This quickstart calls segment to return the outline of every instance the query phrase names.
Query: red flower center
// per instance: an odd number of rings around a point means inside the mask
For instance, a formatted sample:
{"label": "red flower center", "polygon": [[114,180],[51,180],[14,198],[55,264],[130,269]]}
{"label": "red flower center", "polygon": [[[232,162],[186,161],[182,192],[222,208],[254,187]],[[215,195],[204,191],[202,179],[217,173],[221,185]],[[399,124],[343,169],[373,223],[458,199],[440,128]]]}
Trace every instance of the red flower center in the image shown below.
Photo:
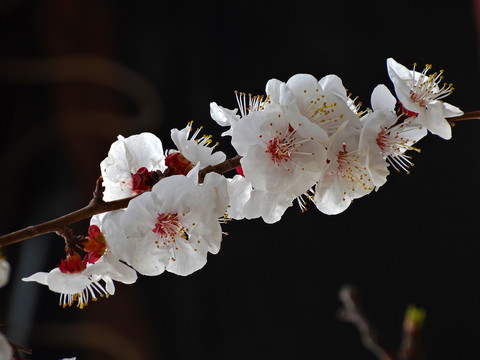
{"label": "red flower center", "polygon": [[91,225],[88,232],[89,236],[85,240],[83,244],[83,248],[87,253],[86,258],[89,263],[94,263],[103,256],[106,250],[107,243],[104,234],[100,231],[99,227],[95,225]]}
{"label": "red flower center", "polygon": [[154,171],[148,171],[148,169],[144,167],[140,167],[135,174],[132,174],[132,190],[133,194],[137,195],[142,193],[151,189],[159,179],[159,175]]}
{"label": "red flower center", "polygon": [[171,175],[187,175],[190,170],[194,167],[194,164],[186,158],[179,152],[175,152],[166,156],[165,160],[165,164],[170,171]]}
{"label": "red flower center", "polygon": [[83,260],[78,253],[74,251],[72,254],[67,254],[67,256],[65,260],[62,259],[60,265],[58,265],[58,267],[62,273],[77,273],[81,272],[86,269],[87,258],[86,256]]}
{"label": "red flower center", "polygon": [[157,221],[154,229],[152,229],[153,232],[159,234],[160,237],[174,237],[178,233],[183,233],[185,229],[183,225],[180,220],[179,216],[175,213],[161,213],[163,214],[158,214]]}

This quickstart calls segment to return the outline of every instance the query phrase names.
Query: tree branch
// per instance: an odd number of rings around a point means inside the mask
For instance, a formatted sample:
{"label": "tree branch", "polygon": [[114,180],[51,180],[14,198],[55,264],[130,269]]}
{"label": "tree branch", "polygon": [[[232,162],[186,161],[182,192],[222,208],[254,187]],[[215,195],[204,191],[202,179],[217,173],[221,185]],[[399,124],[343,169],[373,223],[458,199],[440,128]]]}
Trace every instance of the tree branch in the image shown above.
{"label": "tree branch", "polygon": [[[69,225],[91,217],[97,214],[126,208],[131,200],[138,195],[113,201],[107,202],[103,201],[103,196],[102,177],[99,177],[96,182],[95,190],[93,193],[93,198],[87,206],[63,216],[37,225],[32,226],[1,236],[0,237],[0,247],[10,245],[33,237],[52,232],[61,232]],[[223,174],[240,166],[240,160],[241,156],[237,156],[213,166],[209,166],[199,171],[198,180],[202,184],[205,177],[209,172],[214,172]]]}
{"label": "tree branch", "polygon": [[13,244],[29,238],[35,237],[47,233],[60,231],[65,228],[65,226],[75,223],[101,213],[126,208],[128,204],[135,196],[109,202],[99,201],[91,201],[89,205],[73,212],[50,221],[35,225],[10,233],[6,235],[0,236],[0,246],[5,246]]}
{"label": "tree branch", "polygon": [[199,183],[203,183],[204,179],[207,174],[211,172],[215,172],[219,174],[223,174],[236,168],[240,166],[240,159],[243,158],[239,155],[238,155],[234,157],[216,165],[210,165],[199,171],[198,177],[198,181]]}
{"label": "tree branch", "polygon": [[480,110],[477,111],[469,112],[467,112],[460,116],[448,118],[447,120],[450,122],[456,122],[460,121],[469,120],[480,119]]}
{"label": "tree branch", "polygon": [[425,317],[425,311],[412,305],[407,308],[403,323],[402,332],[402,342],[398,351],[397,355],[385,345],[383,338],[371,324],[362,311],[357,289],[349,285],[344,285],[339,292],[339,297],[344,306],[340,311],[340,317],[345,321],[350,322],[356,326],[361,335],[364,346],[368,349],[380,360],[419,360],[423,359],[423,347],[421,341],[422,330]]}
{"label": "tree branch", "polygon": [[394,360],[395,358],[394,354],[384,343],[383,339],[370,323],[364,314],[362,310],[358,292],[357,289],[349,285],[344,285],[339,292],[339,297],[342,302],[344,307],[341,309],[339,314],[342,320],[350,322],[355,325],[360,332],[363,344],[367,348],[380,360]]}

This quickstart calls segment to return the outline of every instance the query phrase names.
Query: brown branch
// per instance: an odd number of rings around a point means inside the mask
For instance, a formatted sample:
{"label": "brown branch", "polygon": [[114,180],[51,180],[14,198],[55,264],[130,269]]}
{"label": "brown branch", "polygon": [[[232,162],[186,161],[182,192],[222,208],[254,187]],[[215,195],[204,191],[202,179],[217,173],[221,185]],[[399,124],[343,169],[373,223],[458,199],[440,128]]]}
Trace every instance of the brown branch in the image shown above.
{"label": "brown branch", "polygon": [[394,354],[384,343],[382,338],[363,313],[357,289],[349,285],[345,285],[340,290],[339,297],[342,302],[344,307],[341,309],[339,314],[342,320],[350,322],[356,326],[361,335],[363,344],[367,348],[380,360],[394,360],[395,358]]}
{"label": "brown branch", "polygon": [[93,201],[85,207],[68,214],[47,222],[25,228],[2,236],[0,236],[0,247],[9,245],[34,237],[47,233],[60,231],[65,228],[65,226],[75,223],[101,213],[126,208],[128,204],[135,196],[109,202],[99,201]]}
{"label": "brown branch", "polygon": [[21,360],[26,358],[21,357],[20,352],[22,352],[28,355],[32,355],[32,353],[33,353],[31,349],[25,348],[9,340],[8,340],[10,345],[12,349],[13,354],[12,359],[17,360]]}
{"label": "brown branch", "polygon": [[423,331],[423,325],[425,318],[425,312],[423,309],[419,309],[412,305],[407,308],[403,324],[403,331],[402,342],[399,350],[398,359],[401,360],[419,360],[423,359],[424,351],[421,339]]}
{"label": "brown branch", "polygon": [[344,285],[339,292],[339,297],[344,306],[340,311],[340,317],[345,321],[350,322],[356,326],[361,335],[364,346],[368,349],[380,360],[422,360],[424,351],[421,341],[422,330],[425,317],[425,311],[412,305],[407,308],[403,323],[402,340],[397,356],[386,346],[382,337],[371,324],[364,314],[362,310],[359,298],[358,290],[349,285]]}
{"label": "brown branch", "polygon": [[[103,201],[103,196],[102,177],[99,177],[96,183],[96,187],[92,199],[88,205],[80,209],[68,214],[47,222],[32,226],[1,236],[0,237],[0,247],[10,245],[33,237],[52,232],[58,232],[62,233],[67,226],[101,213],[122,209],[127,207],[129,203],[137,195],[126,198],[108,202]],[[199,183],[202,183],[206,175],[210,172],[215,172],[223,174],[240,166],[240,155],[213,166],[209,166],[199,171]]]}
{"label": "brown branch", "polygon": [[210,165],[199,171],[198,177],[198,181],[199,183],[203,183],[204,179],[207,174],[211,172],[215,172],[219,174],[223,174],[236,168],[240,166],[240,159],[243,158],[239,155],[236,156],[230,159],[228,159],[221,163],[214,165]]}
{"label": "brown branch", "polygon": [[469,112],[467,112],[460,116],[448,118],[447,120],[450,122],[456,122],[460,121],[469,120],[480,119],[480,110],[477,111]]}

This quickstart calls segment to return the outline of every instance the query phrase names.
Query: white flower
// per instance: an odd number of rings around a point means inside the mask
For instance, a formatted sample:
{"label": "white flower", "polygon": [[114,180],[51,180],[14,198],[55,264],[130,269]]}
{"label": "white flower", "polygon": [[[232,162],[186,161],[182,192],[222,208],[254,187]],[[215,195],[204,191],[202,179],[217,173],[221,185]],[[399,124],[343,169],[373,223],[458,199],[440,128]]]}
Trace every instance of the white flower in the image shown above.
{"label": "white flower", "polygon": [[371,192],[374,187],[366,168],[366,157],[359,154],[358,150],[360,133],[360,129],[354,126],[350,126],[348,122],[344,122],[332,137],[328,148],[327,159],[328,164],[315,187],[314,202],[319,210],[326,214],[337,214],[345,210],[354,199],[361,197]]}
{"label": "white flower", "polygon": [[427,75],[428,71],[431,69],[431,65],[426,65],[425,69],[421,72],[415,71],[415,64],[413,70],[408,69],[390,57],[387,62],[388,73],[395,87],[395,91],[398,98],[404,108],[409,111],[417,114],[417,120],[430,131],[445,139],[451,139],[451,127],[446,118],[463,115],[463,113],[460,109],[450,104],[444,102],[441,100],[453,92],[452,84],[444,84],[440,88],[440,84],[443,79],[443,69],[438,73]]}
{"label": "white flower", "polygon": [[231,184],[231,192],[239,191],[243,197],[241,202],[230,201],[235,218],[244,217],[248,218],[261,217],[267,222],[277,222],[287,207],[291,206],[293,200],[303,195],[316,181],[325,165],[327,134],[321,127],[313,123],[300,112],[293,93],[285,83],[272,79],[266,85],[267,97],[248,95],[236,92],[240,115],[237,115],[237,110],[229,110],[221,107],[214,103],[211,104],[211,117],[221,125],[231,127],[224,135],[232,135],[232,144],[241,158],[240,162],[245,181],[236,181]]}
{"label": "white flower", "polygon": [[[242,92],[235,91],[235,95],[239,106],[239,109],[230,110],[218,105],[214,101],[210,105],[210,114],[213,120],[214,120],[220,125],[224,127],[229,126],[230,128],[221,135],[223,136],[232,135],[233,129],[243,116],[244,117],[251,112],[257,111],[263,109],[263,105],[265,104],[264,97],[260,95],[253,96],[248,94],[248,103],[246,98],[247,94]],[[239,110],[241,114],[237,114]]]}
{"label": "white flower", "polygon": [[293,94],[284,83],[274,80],[270,80],[267,85],[267,90],[273,90],[276,95],[271,97],[279,99],[279,103],[270,103],[267,109],[251,112],[241,120],[233,130],[232,137],[232,144],[242,157],[240,161],[246,179],[250,181],[254,189],[272,192],[288,192],[297,196],[303,194],[315,181],[324,166],[326,154],[323,142],[327,140],[325,132],[301,115],[296,106]]}
{"label": "white flower", "polygon": [[[295,101],[302,115],[323,129],[330,136],[338,129],[341,124],[347,121],[354,122],[359,122],[359,117],[352,109],[348,102],[353,103],[347,96],[340,78],[335,75],[329,75],[323,78],[319,81],[311,75],[307,74],[298,74],[291,77],[286,84],[293,93],[295,97]],[[274,101],[275,96],[271,95],[272,101]]]}
{"label": "white flower", "polygon": [[272,108],[268,111],[256,112],[243,119],[234,130],[232,138],[232,143],[242,157],[240,161],[245,176],[252,184],[255,189],[275,192],[288,191],[299,195],[303,193],[314,183],[324,164],[326,152],[324,146],[312,137],[303,137],[290,123],[291,117],[287,117],[279,106],[276,110]]}
{"label": "white flower", "polygon": [[208,146],[212,143],[211,136],[203,135],[199,140],[197,137],[202,128],[199,128],[190,136],[192,129],[193,122],[189,122],[185,128],[181,130],[175,129],[171,129],[171,137],[179,152],[181,152],[184,157],[193,163],[193,167],[199,163],[201,168],[205,167],[209,165],[214,165],[224,161],[226,157],[222,151],[213,152],[214,148],[219,144],[214,144],[212,147]]}
{"label": "white flower", "polygon": [[13,358],[13,352],[12,347],[9,342],[7,338],[2,334],[0,332],[0,359],[4,360],[8,360]]}
{"label": "white flower", "polygon": [[[95,301],[98,295],[113,295],[115,290],[113,280],[129,284],[135,282],[137,278],[135,270],[120,261],[125,248],[120,238],[123,234],[120,227],[112,219],[120,216],[124,210],[120,210],[94,216],[91,220],[91,225],[89,229],[89,237],[83,242],[79,244],[87,253],[83,258],[75,251],[67,255],[67,259],[61,261],[60,265],[48,273],[44,272],[39,272],[21,280],[28,281],[34,281],[48,286],[50,290],[60,293],[60,306],[70,306],[76,301],[79,308],[86,306],[90,298]],[[99,281],[103,281],[104,285]]]}
{"label": "white flower", "polygon": [[[87,305],[89,300],[96,301],[98,295],[107,297],[114,294],[115,290],[113,280],[122,282],[128,284],[135,282],[137,277],[135,271],[119,261],[112,255],[107,253],[94,264],[88,264],[85,270],[73,273],[67,272],[62,272],[58,267],[53,269],[49,273],[43,272],[38,272],[21,280],[28,282],[33,281],[48,286],[50,290],[61,294],[59,304],[64,307],[70,306],[77,301],[77,307],[82,308]],[[104,282],[103,286],[100,281]]]}
{"label": "white flower", "polygon": [[8,282],[10,274],[10,266],[9,262],[5,259],[4,258],[0,258],[0,287],[1,287],[5,286]]}
{"label": "white flower", "polygon": [[378,85],[372,93],[371,100],[373,111],[364,118],[362,131],[360,137],[359,154],[366,156],[366,167],[373,183],[376,187],[380,187],[387,181],[388,169],[388,164],[391,164],[399,172],[401,168],[408,173],[411,165],[412,167],[411,157],[404,153],[408,150],[415,150],[419,152],[420,150],[413,147],[415,143],[427,134],[427,130],[417,121],[416,117],[411,117],[407,118],[403,115],[397,116],[395,109],[396,105],[396,99],[384,85]]}
{"label": "white flower", "polygon": [[159,275],[165,270],[180,275],[188,275],[201,268],[206,264],[208,252],[215,254],[219,251],[222,238],[222,231],[218,219],[226,213],[228,203],[226,185],[226,180],[220,175],[213,173],[207,174],[203,184],[199,185],[193,180],[194,176],[175,175],[165,178],[155,185],[151,192],[145,193],[132,200],[120,220],[126,239],[126,243],[129,247],[128,256],[124,260],[143,275]]}
{"label": "white flower", "polygon": [[164,171],[165,167],[164,163],[165,158],[161,141],[154,134],[148,133],[142,133],[137,135],[133,135],[127,138],[119,135],[117,140],[112,144],[107,157],[100,164],[105,190],[102,197],[106,201],[110,201],[132,196],[149,189],[156,180],[156,170]]}

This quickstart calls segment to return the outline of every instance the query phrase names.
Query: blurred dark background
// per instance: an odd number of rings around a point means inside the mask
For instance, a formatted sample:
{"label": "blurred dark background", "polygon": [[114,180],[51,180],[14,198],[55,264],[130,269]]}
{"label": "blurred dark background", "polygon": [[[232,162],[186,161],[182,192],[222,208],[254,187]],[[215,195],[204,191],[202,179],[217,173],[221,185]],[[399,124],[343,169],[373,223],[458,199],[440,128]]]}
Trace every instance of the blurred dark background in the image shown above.
{"label": "blurred dark background", "polygon": [[[233,90],[263,93],[266,81],[273,77],[285,81],[294,73],[305,72],[320,77],[332,73],[339,75],[350,92],[368,106],[371,90],[381,82],[393,90],[386,71],[385,59],[392,57],[406,65],[432,63],[435,70],[445,69],[445,79],[457,88],[447,101],[467,112],[480,109],[478,26],[479,2],[462,0],[262,2],[210,1],[4,0],[0,2],[0,76],[1,126],[0,230],[2,234],[57,217],[88,204],[99,172],[99,164],[118,134],[126,136],[144,131],[155,132],[170,149],[170,128],[183,128],[190,119],[221,143],[219,148],[232,157],[233,151],[208,113],[211,100],[231,109],[236,106]],[[345,282],[359,286],[367,314],[394,349],[400,344],[403,313],[410,303],[426,309],[427,315],[423,338],[427,359],[479,359],[480,326],[480,265],[479,212],[480,188],[479,122],[473,121],[455,126],[450,142],[431,135],[420,142],[421,154],[413,154],[415,165],[411,174],[391,174],[385,187],[353,203],[345,213],[333,217],[320,214],[313,206],[303,215],[296,206],[288,210],[281,222],[270,226],[260,221],[229,222],[220,253],[210,257],[205,268],[185,278],[167,274],[152,278],[141,276],[135,285],[117,284],[115,296],[92,303],[85,310],[59,308],[57,294],[40,285],[23,283],[19,279],[38,271],[50,271],[64,256],[62,239],[54,235],[42,236],[2,249],[12,265],[11,283],[0,290],[0,319],[10,340],[33,349],[32,359],[56,359],[76,355],[78,360],[105,359],[376,359],[363,347],[356,328],[337,319],[339,289]],[[75,225],[77,233],[86,233],[88,222]]]}

